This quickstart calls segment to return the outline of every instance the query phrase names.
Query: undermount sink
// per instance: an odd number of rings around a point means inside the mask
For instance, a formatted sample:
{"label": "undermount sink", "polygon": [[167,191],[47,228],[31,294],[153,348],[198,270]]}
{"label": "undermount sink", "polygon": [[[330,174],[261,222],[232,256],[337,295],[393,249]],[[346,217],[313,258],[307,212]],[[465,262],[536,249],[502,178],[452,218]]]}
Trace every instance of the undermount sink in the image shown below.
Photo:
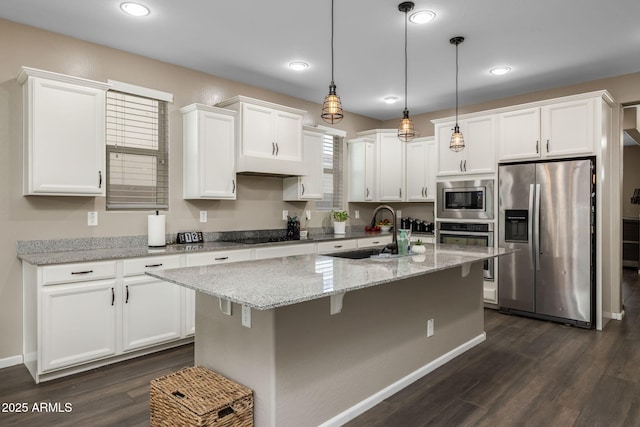
{"label": "undermount sink", "polygon": [[412,254],[400,254],[382,253],[382,248],[370,248],[360,249],[349,251],[338,252],[322,254],[326,256],[343,258],[352,259],[364,259],[368,258],[377,259],[381,259],[396,258],[410,255]]}

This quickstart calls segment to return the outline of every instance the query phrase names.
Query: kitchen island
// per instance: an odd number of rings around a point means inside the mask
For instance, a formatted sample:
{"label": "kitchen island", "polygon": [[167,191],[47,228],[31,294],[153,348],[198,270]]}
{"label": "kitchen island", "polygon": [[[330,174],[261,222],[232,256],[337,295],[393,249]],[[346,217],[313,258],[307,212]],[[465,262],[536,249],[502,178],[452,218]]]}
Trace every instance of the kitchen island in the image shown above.
{"label": "kitchen island", "polygon": [[[482,289],[482,260],[510,252],[499,248],[426,245],[427,253],[401,257],[353,259],[322,255],[306,255],[211,266],[192,267],[148,272],[151,276],[197,290],[196,313],[195,363],[209,368],[253,389],[255,402],[255,422],[257,426],[339,425],[363,412],[454,357],[484,341]],[[432,319],[433,335],[428,337],[428,322]]]}

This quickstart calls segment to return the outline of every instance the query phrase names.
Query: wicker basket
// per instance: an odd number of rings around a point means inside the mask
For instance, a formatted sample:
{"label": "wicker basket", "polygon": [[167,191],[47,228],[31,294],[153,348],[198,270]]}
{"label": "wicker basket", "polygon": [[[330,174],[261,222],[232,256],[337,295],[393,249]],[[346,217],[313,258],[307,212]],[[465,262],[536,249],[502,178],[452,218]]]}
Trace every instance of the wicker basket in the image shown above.
{"label": "wicker basket", "polygon": [[151,381],[150,397],[150,426],[207,426],[248,427],[253,426],[253,391],[205,368],[197,366],[183,369],[177,372],[157,378]]}

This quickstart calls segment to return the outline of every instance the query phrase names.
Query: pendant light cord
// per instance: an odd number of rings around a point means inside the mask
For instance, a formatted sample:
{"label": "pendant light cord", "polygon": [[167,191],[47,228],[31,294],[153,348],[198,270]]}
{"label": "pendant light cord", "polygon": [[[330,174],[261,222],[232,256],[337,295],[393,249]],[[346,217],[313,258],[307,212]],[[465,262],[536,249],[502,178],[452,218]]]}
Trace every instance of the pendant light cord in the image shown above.
{"label": "pendant light cord", "polygon": [[458,123],[458,67],[459,69],[458,62],[458,49],[459,43],[456,43],[456,126]]}
{"label": "pendant light cord", "polygon": [[407,91],[408,69],[408,65],[407,34],[407,10],[405,10],[405,44],[404,48],[405,62],[405,80],[404,84],[405,88],[405,110],[407,110]]}
{"label": "pendant light cord", "polygon": [[334,0],[332,0],[331,3],[331,81],[333,85],[334,79]]}

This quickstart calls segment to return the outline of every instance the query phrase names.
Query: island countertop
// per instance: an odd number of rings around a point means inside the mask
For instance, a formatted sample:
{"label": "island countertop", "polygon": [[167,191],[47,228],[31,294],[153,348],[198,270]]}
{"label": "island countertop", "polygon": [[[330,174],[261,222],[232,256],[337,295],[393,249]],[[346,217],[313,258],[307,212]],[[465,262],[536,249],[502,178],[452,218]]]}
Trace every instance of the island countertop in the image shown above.
{"label": "island countertop", "polygon": [[390,258],[349,259],[315,254],[246,261],[221,265],[212,265],[161,270],[145,273],[151,276],[255,309],[266,310],[290,305],[413,277],[469,264],[512,252],[512,250],[501,248],[463,246],[439,244],[426,244],[426,253]]}

